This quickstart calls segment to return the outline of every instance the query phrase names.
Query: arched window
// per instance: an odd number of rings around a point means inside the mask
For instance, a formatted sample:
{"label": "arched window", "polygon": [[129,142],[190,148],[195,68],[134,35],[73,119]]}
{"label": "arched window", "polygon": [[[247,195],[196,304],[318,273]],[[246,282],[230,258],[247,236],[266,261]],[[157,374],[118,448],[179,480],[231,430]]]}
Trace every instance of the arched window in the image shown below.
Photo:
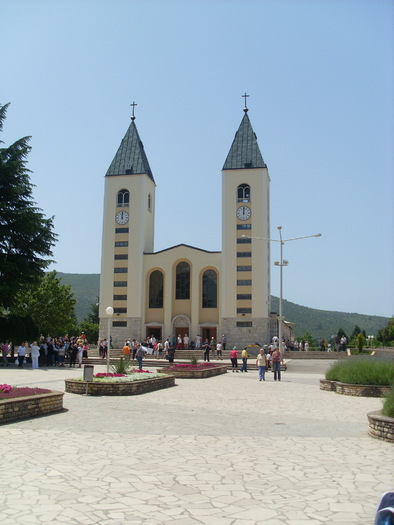
{"label": "arched window", "polygon": [[237,201],[240,202],[250,202],[250,198],[251,194],[250,190],[250,186],[246,184],[242,184],[238,186],[237,191]]}
{"label": "arched window", "polygon": [[179,262],[176,267],[176,299],[181,299],[186,300],[190,299],[190,265],[186,262]]}
{"label": "arched window", "polygon": [[130,195],[128,190],[124,189],[123,189],[119,191],[117,195],[117,207],[129,207],[129,199]]}
{"label": "arched window", "polygon": [[202,280],[202,308],[217,308],[217,273],[213,270],[208,270],[204,272]]}
{"label": "arched window", "polygon": [[149,283],[149,308],[163,308],[163,274],[160,270],[155,270],[150,274]]}

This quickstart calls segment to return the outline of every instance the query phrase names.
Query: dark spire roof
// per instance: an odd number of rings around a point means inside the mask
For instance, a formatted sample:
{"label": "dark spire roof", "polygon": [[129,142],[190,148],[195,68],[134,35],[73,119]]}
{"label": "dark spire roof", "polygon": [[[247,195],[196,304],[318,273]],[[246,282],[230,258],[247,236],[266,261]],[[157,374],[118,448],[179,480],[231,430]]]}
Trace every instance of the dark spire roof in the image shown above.
{"label": "dark spire roof", "polygon": [[223,170],[238,169],[265,168],[266,166],[262,156],[257,142],[257,138],[252,128],[246,109],[245,113],[235,137],[223,167]]}
{"label": "dark spire roof", "polygon": [[147,157],[145,153],[143,144],[140,139],[133,117],[132,121],[107,172],[105,176],[112,176],[138,174],[147,174],[153,182],[155,182],[149,164]]}

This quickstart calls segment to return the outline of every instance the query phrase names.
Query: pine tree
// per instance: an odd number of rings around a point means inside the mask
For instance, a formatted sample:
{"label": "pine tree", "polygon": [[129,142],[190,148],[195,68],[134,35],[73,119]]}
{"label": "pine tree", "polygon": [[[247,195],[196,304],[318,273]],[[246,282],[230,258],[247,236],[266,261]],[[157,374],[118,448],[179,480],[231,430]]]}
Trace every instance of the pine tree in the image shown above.
{"label": "pine tree", "polygon": [[[36,283],[43,274],[51,261],[43,258],[52,256],[51,249],[55,242],[57,236],[53,231],[53,218],[47,219],[32,200],[32,185],[29,177],[30,171],[26,166],[26,160],[31,148],[28,144],[30,137],[24,137],[8,147],[0,148],[0,307],[7,308],[12,305],[16,292],[25,285]],[[0,105],[0,132],[2,131],[7,109],[10,104]]]}

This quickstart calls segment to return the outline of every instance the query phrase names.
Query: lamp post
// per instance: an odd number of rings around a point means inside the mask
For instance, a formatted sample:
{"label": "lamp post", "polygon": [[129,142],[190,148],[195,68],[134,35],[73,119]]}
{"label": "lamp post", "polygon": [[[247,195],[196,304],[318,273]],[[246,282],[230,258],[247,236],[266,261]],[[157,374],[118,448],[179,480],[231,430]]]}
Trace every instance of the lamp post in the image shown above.
{"label": "lamp post", "polygon": [[368,334],[367,339],[369,342],[369,348],[373,347],[372,346],[372,344],[374,337],[373,335],[369,335]]}
{"label": "lamp post", "polygon": [[106,309],[106,313],[108,317],[108,329],[107,338],[108,336],[107,343],[107,373],[109,373],[109,362],[110,344],[110,337],[111,337],[110,333],[111,325],[111,321],[114,311],[113,307],[109,306]]}
{"label": "lamp post", "polygon": [[274,265],[280,267],[280,287],[279,310],[279,326],[278,330],[279,346],[279,350],[282,356],[283,349],[282,346],[282,323],[284,319],[282,310],[283,294],[283,267],[288,265],[288,261],[283,259],[283,247],[286,242],[308,238],[315,237],[320,237],[321,233],[293,238],[285,239],[282,238],[282,226],[278,226],[277,228],[279,231],[279,239],[264,238],[245,235],[242,235],[243,238],[248,238],[252,239],[265,240],[271,242],[280,242],[280,261],[275,261]]}

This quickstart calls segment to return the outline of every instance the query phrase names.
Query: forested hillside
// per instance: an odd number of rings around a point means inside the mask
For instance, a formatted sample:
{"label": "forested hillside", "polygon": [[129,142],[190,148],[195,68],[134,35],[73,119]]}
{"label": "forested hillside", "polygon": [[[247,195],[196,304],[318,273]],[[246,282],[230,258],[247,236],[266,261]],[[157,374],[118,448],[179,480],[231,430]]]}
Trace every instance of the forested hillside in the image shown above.
{"label": "forested hillside", "polygon": [[[284,300],[283,303],[283,313],[286,320],[294,323],[294,327],[293,331],[296,336],[301,336],[308,330],[314,338],[319,338],[324,337],[328,340],[332,335],[336,335],[340,327],[350,336],[357,324],[368,335],[376,335],[377,331],[387,325],[388,318],[377,316],[372,316],[355,313],[348,313],[333,311],[327,311],[309,308]],[[71,285],[76,301],[76,315],[79,322],[85,319],[90,310],[91,305],[99,302],[99,288],[100,274],[71,274],[58,272],[58,276],[62,279],[63,284]],[[271,303],[271,310],[275,312],[279,312],[279,299],[273,296]]]}

